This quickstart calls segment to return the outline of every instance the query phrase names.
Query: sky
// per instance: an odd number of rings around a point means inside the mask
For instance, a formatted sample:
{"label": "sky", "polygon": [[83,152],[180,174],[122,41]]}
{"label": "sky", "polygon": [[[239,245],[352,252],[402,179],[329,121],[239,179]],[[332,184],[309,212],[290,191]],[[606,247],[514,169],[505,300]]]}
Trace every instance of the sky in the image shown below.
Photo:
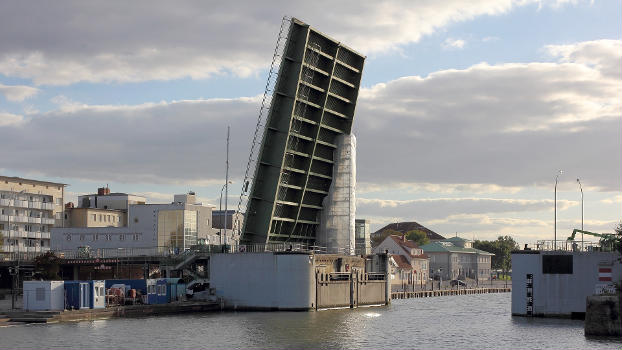
{"label": "sky", "polygon": [[218,206],[225,175],[226,128],[231,126],[229,206],[236,209],[251,141],[282,17],[294,16],[367,56],[353,127],[357,140],[357,217],[370,219],[373,230],[395,221],[416,221],[442,235],[488,240],[508,234],[522,244],[555,237],[555,179],[561,169],[557,191],[557,238],[563,239],[581,225],[581,194],[577,177],[583,189],[584,229],[595,232],[611,232],[622,217],[622,6],[620,1],[541,0],[349,1],[172,1],[88,1],[0,1],[0,138],[3,143],[0,174],[66,183],[69,202],[106,184],[114,191],[143,195],[152,203],[171,202],[173,194],[195,191],[203,203]]}

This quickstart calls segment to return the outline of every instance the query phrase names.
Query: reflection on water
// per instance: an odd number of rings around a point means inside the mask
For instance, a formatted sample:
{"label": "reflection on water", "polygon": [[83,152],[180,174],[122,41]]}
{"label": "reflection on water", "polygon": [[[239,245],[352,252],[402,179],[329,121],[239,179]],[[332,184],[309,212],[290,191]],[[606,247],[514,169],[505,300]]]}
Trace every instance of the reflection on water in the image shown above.
{"label": "reflection on water", "polygon": [[622,343],[620,339],[599,339],[585,338],[583,334],[583,322],[575,320],[510,317],[510,293],[395,300],[389,307],[365,308],[354,310],[333,310],[318,312],[236,312],[182,315],[136,319],[122,319],[64,324],[20,326],[0,329],[0,349],[134,349],[141,348],[162,349],[226,349],[239,348],[272,349],[292,348],[303,349],[525,349],[617,349]]}

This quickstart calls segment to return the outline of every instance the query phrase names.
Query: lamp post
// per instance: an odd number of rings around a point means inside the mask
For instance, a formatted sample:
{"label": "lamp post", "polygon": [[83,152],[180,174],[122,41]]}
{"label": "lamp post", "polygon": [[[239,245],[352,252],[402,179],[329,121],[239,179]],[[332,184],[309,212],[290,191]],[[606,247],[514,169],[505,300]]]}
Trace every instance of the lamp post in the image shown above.
{"label": "lamp post", "polygon": [[224,244],[226,245],[227,244],[226,237],[227,221],[228,203],[228,195],[229,173],[229,150],[230,130],[230,126],[228,126],[227,129],[226,151],[226,172],[225,193],[225,210],[224,214],[225,234]]}
{"label": "lamp post", "polygon": [[557,175],[556,176],[555,180],[554,199],[554,246],[554,250],[556,250],[556,221],[557,211],[556,198],[557,198],[556,194],[559,176],[563,174],[563,170],[559,170]]}
{"label": "lamp post", "polygon": [[[221,214],[221,218],[222,220],[222,213],[223,215],[222,208],[222,198],[223,192],[227,184],[224,184],[220,192],[220,203],[219,210]],[[222,245],[222,231],[223,223],[221,220],[220,226],[220,242]],[[230,184],[233,182],[229,181],[227,182]],[[226,227],[225,229],[225,235],[226,233]],[[225,219],[226,221],[226,217],[225,215]]]}
{"label": "lamp post", "polygon": [[581,249],[583,252],[584,248],[584,235],[583,231],[584,227],[583,223],[584,221],[584,207],[583,194],[582,185],[579,178],[577,178],[577,182],[579,185],[580,190],[581,194],[581,231],[582,229],[581,236],[582,237],[581,244],[582,242]]}

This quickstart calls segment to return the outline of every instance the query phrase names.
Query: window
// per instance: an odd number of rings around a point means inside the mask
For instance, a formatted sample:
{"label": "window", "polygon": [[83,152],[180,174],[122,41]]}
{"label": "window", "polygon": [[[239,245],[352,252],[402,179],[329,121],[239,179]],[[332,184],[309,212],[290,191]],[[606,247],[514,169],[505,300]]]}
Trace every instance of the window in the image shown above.
{"label": "window", "polygon": [[119,236],[119,240],[121,241],[125,240],[125,235],[124,234],[120,234]]}
{"label": "window", "polygon": [[71,235],[69,234],[66,235],[66,240],[69,241],[71,241]]}
{"label": "window", "polygon": [[99,214],[99,221],[103,221],[102,214]]}
{"label": "window", "polygon": [[106,239],[107,241],[111,241],[112,237],[112,235],[110,234],[106,234]]}
{"label": "window", "polygon": [[97,215],[96,214],[92,214],[92,219],[93,221],[97,221]]}
{"label": "window", "polygon": [[542,258],[542,274],[573,274],[573,255],[544,255]]}
{"label": "window", "polygon": [[133,234],[133,240],[138,241],[136,240],[140,240],[140,234]]}
{"label": "window", "polygon": [[36,291],[36,301],[44,301],[45,299],[45,289],[43,288],[36,288],[35,293]]}
{"label": "window", "polygon": [[62,198],[56,198],[56,201],[55,201],[57,205],[62,205],[63,203],[63,202]]}
{"label": "window", "polygon": [[28,232],[33,232],[33,228],[32,225],[27,225],[29,224],[25,225],[25,231]]}
{"label": "window", "polygon": [[92,237],[92,241],[94,241],[98,240],[98,234],[93,234]]}
{"label": "window", "polygon": [[111,220],[110,215],[107,215],[107,221],[110,222]]}

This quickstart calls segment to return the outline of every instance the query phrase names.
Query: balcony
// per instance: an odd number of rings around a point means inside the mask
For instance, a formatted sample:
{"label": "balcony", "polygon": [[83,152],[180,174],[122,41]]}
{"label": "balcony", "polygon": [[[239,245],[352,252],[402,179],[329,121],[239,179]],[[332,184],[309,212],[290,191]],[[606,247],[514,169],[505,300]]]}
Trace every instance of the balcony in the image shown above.
{"label": "balcony", "polygon": [[0,206],[13,206],[13,201],[10,199],[0,199]]}
{"label": "balcony", "polygon": [[41,203],[41,209],[46,210],[52,210],[54,209],[54,205],[53,203],[49,203],[45,202],[47,203]]}
{"label": "balcony", "polygon": [[11,216],[11,221],[15,223],[27,223],[28,221],[28,217],[24,216]]}
{"label": "balcony", "polygon": [[41,239],[50,239],[51,235],[50,237],[50,232],[40,232],[41,234]]}
{"label": "balcony", "polygon": [[41,202],[28,202],[28,208],[35,209],[41,209],[43,203]]}
{"label": "balcony", "polygon": [[28,208],[28,201],[22,200],[14,200],[14,207],[27,208]]}
{"label": "balcony", "polygon": [[37,231],[35,232],[27,232],[27,238],[36,239],[41,239],[41,232]]}
{"label": "balcony", "polygon": [[28,221],[29,223],[33,223],[40,224],[41,222],[41,218],[35,217],[28,217]]}
{"label": "balcony", "polygon": [[55,219],[51,218],[41,218],[41,224],[43,224],[54,225],[55,223]]}

